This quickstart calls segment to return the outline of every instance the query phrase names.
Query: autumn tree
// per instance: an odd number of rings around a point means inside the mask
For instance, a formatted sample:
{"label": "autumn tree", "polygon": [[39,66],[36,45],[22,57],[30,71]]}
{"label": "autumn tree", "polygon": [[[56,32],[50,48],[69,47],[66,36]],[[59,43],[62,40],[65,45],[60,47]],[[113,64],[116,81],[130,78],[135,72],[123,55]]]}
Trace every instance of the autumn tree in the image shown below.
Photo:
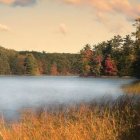
{"label": "autumn tree", "polygon": [[91,63],[92,64],[91,67],[92,75],[96,76],[100,76],[101,75],[102,65],[102,58],[101,54],[97,53],[99,52],[94,51],[94,53]]}
{"label": "autumn tree", "polygon": [[51,70],[50,71],[51,75],[58,75],[57,66],[55,63],[53,65],[52,63]]}
{"label": "autumn tree", "polygon": [[81,56],[81,63],[82,73],[81,71],[82,75],[87,76],[91,74],[92,70],[91,71],[92,63],[91,64],[93,57],[93,52],[90,45],[87,44],[80,52]]}
{"label": "autumn tree", "polygon": [[112,76],[118,75],[117,74],[117,70],[115,62],[112,60],[110,55],[107,55],[104,61],[104,71],[105,75]]}

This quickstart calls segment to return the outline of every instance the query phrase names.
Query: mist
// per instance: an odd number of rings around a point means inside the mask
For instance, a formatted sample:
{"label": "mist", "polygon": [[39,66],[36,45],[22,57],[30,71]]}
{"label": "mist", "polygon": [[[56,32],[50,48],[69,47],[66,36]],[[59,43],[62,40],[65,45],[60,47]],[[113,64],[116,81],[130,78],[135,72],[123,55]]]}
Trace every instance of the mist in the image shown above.
{"label": "mist", "polygon": [[109,96],[114,99],[118,97],[123,94],[123,92],[120,87],[123,85],[128,83],[132,81],[132,79],[118,79],[120,78],[112,79],[113,78],[108,79],[96,78],[97,79],[91,78],[84,78],[73,76],[72,77],[68,76],[62,77],[64,76],[57,76],[59,77],[51,76],[38,76],[34,77],[30,76],[31,77],[23,76],[20,77],[16,76],[12,76],[10,77],[0,77],[0,114],[8,118],[12,118],[18,116],[20,110],[32,107],[33,108],[37,108],[43,105],[48,106],[52,104],[58,105],[61,104],[71,104],[90,101],[94,99],[98,99],[98,100],[103,97]]}

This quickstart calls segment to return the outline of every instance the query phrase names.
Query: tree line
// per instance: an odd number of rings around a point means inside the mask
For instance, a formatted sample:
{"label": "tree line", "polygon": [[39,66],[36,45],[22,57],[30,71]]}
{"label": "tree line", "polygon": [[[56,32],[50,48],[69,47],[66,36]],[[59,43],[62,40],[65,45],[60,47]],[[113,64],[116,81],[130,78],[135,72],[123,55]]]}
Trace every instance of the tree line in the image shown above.
{"label": "tree line", "polygon": [[0,47],[0,74],[3,75],[78,75],[79,73],[79,66],[78,61],[79,63],[80,55],[78,54],[60,53],[52,53],[29,51],[20,51],[20,52],[13,50],[9,50],[2,47]]}
{"label": "tree line", "polygon": [[140,77],[140,19],[137,19],[134,24],[136,31],[130,35],[126,35],[124,38],[119,35],[115,36],[111,39],[94,45],[86,44],[79,54],[61,53],[51,53],[31,51],[18,51],[7,49],[0,47],[0,74],[3,75],[70,75],[93,76],[133,76]]}
{"label": "tree line", "polygon": [[98,44],[92,46],[88,44],[82,49],[80,53],[81,57],[81,75],[86,76],[92,75],[97,76],[105,75],[106,76],[131,76],[140,77],[140,18],[138,19],[136,19],[134,24],[136,31],[130,35],[126,35],[125,37],[121,37],[120,35],[115,36],[111,39],[107,41],[104,41]]}

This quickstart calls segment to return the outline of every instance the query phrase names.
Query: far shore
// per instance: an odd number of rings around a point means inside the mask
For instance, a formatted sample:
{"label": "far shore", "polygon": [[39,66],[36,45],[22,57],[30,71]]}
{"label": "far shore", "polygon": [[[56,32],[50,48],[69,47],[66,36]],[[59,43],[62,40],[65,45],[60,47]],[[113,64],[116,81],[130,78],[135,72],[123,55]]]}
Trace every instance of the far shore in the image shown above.
{"label": "far shore", "polygon": [[137,79],[135,77],[129,76],[103,76],[105,75],[99,76],[88,76],[80,75],[80,77],[90,78],[88,77],[95,78],[116,78],[129,79]]}
{"label": "far shore", "polygon": [[56,76],[57,77],[62,76],[66,77],[64,76],[75,76],[85,78],[114,78],[117,79],[115,78],[129,79],[137,79],[137,78],[130,76],[103,76],[105,75],[99,76],[91,76],[77,75],[72,74],[66,75],[60,75],[62,74],[58,75],[48,75],[44,74],[32,75],[24,74],[26,75],[14,75],[16,74],[12,75],[13,74],[9,75],[0,75],[0,77],[8,77],[6,76],[12,77],[16,76],[23,77],[25,76],[29,77],[27,76],[32,77],[45,76]]}

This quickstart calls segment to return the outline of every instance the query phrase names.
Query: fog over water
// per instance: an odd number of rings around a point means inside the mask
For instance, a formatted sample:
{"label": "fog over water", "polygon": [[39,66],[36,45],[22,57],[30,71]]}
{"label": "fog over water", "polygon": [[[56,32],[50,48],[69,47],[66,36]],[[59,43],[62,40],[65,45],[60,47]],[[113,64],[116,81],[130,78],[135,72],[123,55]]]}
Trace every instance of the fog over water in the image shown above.
{"label": "fog over water", "polygon": [[52,76],[40,76],[32,77],[34,76],[29,77],[25,76],[16,76],[6,77],[2,76],[4,77],[0,77],[0,114],[5,115],[3,116],[11,117],[15,115],[18,111],[18,110],[30,107],[38,107],[42,105],[57,104],[67,104],[78,103],[82,101],[88,101],[101,98],[105,96],[110,96],[113,98],[115,98],[119,96],[123,93],[120,87],[125,84],[129,83],[133,81],[133,79],[105,78],[84,78],[73,76],[56,76],[58,77]]}

